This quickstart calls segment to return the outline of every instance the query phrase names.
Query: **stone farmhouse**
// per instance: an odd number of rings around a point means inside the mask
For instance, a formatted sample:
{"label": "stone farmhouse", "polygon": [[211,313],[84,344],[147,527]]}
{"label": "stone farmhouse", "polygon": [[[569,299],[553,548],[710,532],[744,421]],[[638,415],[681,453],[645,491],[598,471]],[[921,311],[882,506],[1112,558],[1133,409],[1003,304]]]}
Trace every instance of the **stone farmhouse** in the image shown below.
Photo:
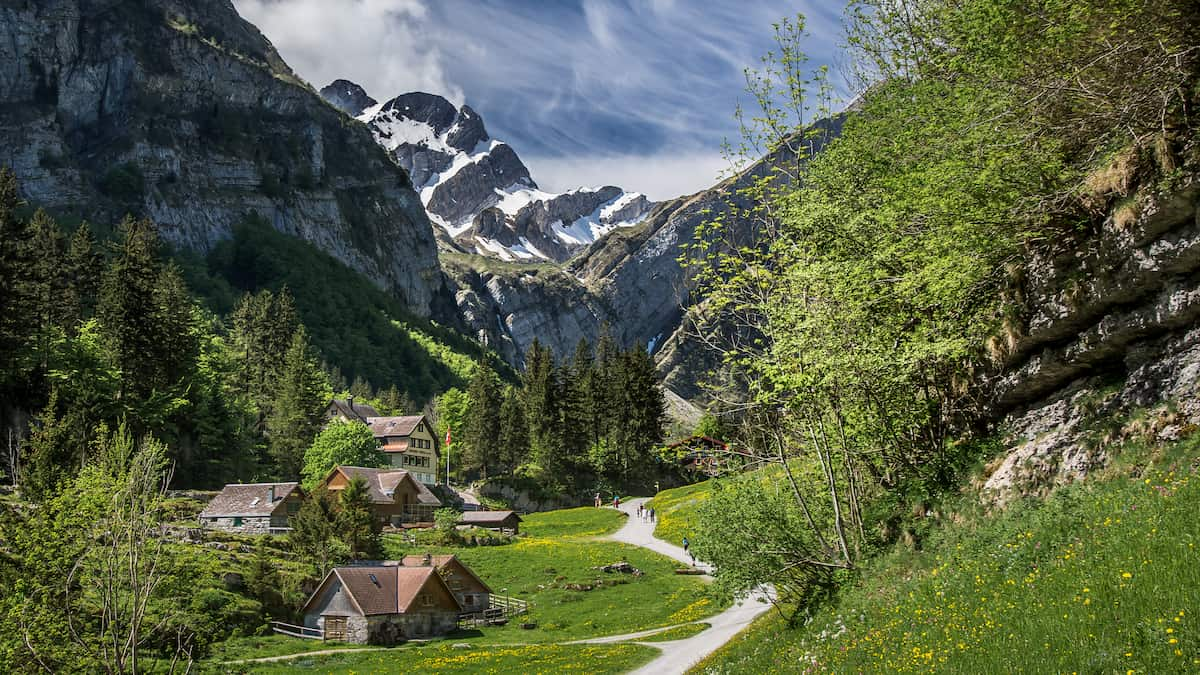
{"label": "stone farmhouse", "polygon": [[306,628],[323,630],[324,639],[357,643],[392,644],[409,638],[426,637],[448,633],[456,628],[462,607],[436,567],[430,562],[417,566],[408,566],[398,562],[370,565],[338,567],[331,570],[301,610]]}
{"label": "stone farmhouse", "polygon": [[398,527],[405,524],[432,523],[434,519],[434,511],[442,505],[440,499],[410,473],[402,470],[346,466],[339,466],[332,469],[319,485],[329,491],[334,498],[356,478],[361,478],[366,482],[374,514],[382,524]]}
{"label": "stone farmhouse", "polygon": [[283,533],[290,529],[290,518],[298,512],[304,496],[297,482],[281,483],[237,484],[226,485],[220,493],[211,500],[198,516],[201,527],[207,527],[234,532],[273,534]]}
{"label": "stone farmhouse", "polygon": [[327,407],[325,414],[326,423],[337,420],[367,424],[367,419],[380,416],[377,410],[371,405],[355,402],[354,396],[350,396],[346,399],[333,399]]}

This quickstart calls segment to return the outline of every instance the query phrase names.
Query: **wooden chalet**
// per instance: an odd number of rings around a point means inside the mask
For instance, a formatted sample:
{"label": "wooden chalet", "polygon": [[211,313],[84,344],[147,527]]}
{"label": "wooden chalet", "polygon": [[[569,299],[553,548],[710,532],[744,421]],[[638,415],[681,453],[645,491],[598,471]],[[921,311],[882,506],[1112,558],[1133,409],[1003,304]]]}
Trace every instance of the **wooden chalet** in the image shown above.
{"label": "wooden chalet", "polygon": [[427,637],[444,634],[456,628],[462,607],[436,567],[432,565],[409,566],[393,563],[339,567],[330,571],[302,609],[305,628],[318,631],[324,639],[356,643],[393,644],[409,638]]}
{"label": "wooden chalet", "polygon": [[321,486],[336,496],[356,478],[362,478],[367,485],[373,512],[381,523],[398,527],[404,524],[432,523],[435,510],[441,506],[441,501],[423,484],[406,471],[384,468],[337,466],[322,481]]}
{"label": "wooden chalet", "polygon": [[197,517],[202,528],[211,528],[234,532],[269,534],[285,533],[290,530],[290,518],[298,512],[304,496],[297,482],[282,483],[232,484],[224,486],[221,492],[210,501]]}
{"label": "wooden chalet", "polygon": [[459,524],[487,529],[498,530],[518,534],[521,517],[513,511],[469,511],[462,514]]}

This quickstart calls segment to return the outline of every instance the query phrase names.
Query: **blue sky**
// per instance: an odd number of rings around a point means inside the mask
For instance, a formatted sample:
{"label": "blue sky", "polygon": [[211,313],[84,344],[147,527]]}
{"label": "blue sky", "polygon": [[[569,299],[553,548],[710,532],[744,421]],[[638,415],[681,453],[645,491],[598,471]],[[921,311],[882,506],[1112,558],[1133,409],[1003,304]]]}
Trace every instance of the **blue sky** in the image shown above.
{"label": "blue sky", "polygon": [[561,190],[581,185],[613,184],[663,199],[712,186],[726,165],[720,154],[721,141],[739,134],[732,115],[739,101],[745,102],[743,70],[773,47],[771,23],[800,12],[806,15],[810,36],[806,49],[814,63],[832,63],[841,36],[840,1],[731,0],[726,2],[689,0],[233,0],[243,16],[257,24],[296,71],[318,88],[340,76],[357,82],[379,101],[414,89],[440,94],[459,104],[465,102],[481,113],[492,136],[510,142],[544,189]]}

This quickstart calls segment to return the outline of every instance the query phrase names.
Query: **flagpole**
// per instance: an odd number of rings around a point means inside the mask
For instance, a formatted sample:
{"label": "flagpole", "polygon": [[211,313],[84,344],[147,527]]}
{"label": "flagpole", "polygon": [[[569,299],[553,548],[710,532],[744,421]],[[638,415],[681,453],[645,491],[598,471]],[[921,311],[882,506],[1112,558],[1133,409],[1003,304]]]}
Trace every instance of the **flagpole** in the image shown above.
{"label": "flagpole", "polygon": [[449,489],[450,487],[450,456],[451,434],[450,427],[447,427],[446,442],[446,484]]}

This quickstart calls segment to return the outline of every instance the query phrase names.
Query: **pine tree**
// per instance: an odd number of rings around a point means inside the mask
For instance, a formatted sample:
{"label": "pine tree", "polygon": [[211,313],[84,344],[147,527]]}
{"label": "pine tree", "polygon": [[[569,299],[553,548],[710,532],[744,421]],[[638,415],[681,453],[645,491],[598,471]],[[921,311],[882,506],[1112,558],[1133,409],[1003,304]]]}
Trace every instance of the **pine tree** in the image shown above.
{"label": "pine tree", "polygon": [[519,392],[513,387],[508,387],[504,395],[500,411],[500,452],[498,460],[509,472],[525,461],[529,453],[529,437],[524,408],[521,401]]}
{"label": "pine tree", "polygon": [[[95,310],[103,269],[103,257],[100,253],[88,223],[84,220],[71,237],[66,255],[65,269],[66,277],[66,290],[64,298],[64,308],[76,322],[90,318]],[[72,326],[71,334],[76,332]]]}
{"label": "pine tree", "polygon": [[127,217],[120,226],[122,239],[104,277],[98,312],[113,362],[121,372],[123,393],[145,398],[152,390],[164,388],[168,384],[164,364],[162,335],[157,322],[159,313],[157,285],[160,279],[161,266],[157,257],[158,239],[154,225],[148,220],[137,220]]}
{"label": "pine tree", "polygon": [[380,540],[381,529],[379,521],[373,514],[370,494],[365,479],[356,476],[341,492],[338,502],[338,508],[335,523],[339,536],[346,545],[352,558],[357,559],[366,559],[379,557],[381,549]]}
{"label": "pine tree", "polygon": [[57,392],[51,392],[49,402],[31,426],[30,435],[25,444],[25,457],[22,468],[22,494],[37,502],[56,496],[59,487],[72,479],[82,462],[82,442],[76,422],[70,414],[60,418],[58,412],[59,404]]}
{"label": "pine tree", "polygon": [[336,535],[336,516],[325,492],[313,494],[303,502],[300,509],[290,520],[291,530],[288,535],[289,545],[300,560],[307,561],[313,565],[315,576],[322,579],[331,568],[345,561],[350,555],[344,543]]}
{"label": "pine tree", "polygon": [[276,475],[285,478],[292,478],[299,475],[304,463],[305,452],[321,429],[325,408],[331,393],[323,374],[313,358],[305,329],[301,326],[295,330],[281,366],[282,370],[276,385],[274,398],[266,425],[269,439],[269,452],[274,462]]}
{"label": "pine tree", "polygon": [[23,364],[28,355],[29,338],[36,323],[36,290],[29,284],[28,271],[32,264],[33,249],[30,243],[29,228],[18,217],[17,211],[24,204],[19,195],[16,177],[10,169],[0,169],[0,384],[9,387],[22,386],[26,373]]}
{"label": "pine tree", "polygon": [[536,338],[526,354],[526,369],[522,376],[524,387],[524,401],[529,429],[531,455],[541,470],[543,478],[549,482],[561,483],[566,478],[564,456],[558,435],[561,429],[559,411],[559,392],[555,376],[553,356]]}
{"label": "pine tree", "polygon": [[174,384],[195,370],[200,348],[193,301],[177,266],[173,263],[164,267],[159,274],[155,291],[155,309],[153,318],[158,336],[158,358],[162,360],[159,365],[165,384]]}
{"label": "pine tree", "polygon": [[488,468],[496,466],[500,455],[500,407],[501,403],[496,376],[483,361],[476,364],[475,371],[468,389],[470,411],[465,432],[464,467],[471,469],[479,469],[484,479],[488,477]]}
{"label": "pine tree", "polygon": [[349,389],[349,394],[362,401],[373,399],[375,395],[372,385],[360,375],[355,377]]}

